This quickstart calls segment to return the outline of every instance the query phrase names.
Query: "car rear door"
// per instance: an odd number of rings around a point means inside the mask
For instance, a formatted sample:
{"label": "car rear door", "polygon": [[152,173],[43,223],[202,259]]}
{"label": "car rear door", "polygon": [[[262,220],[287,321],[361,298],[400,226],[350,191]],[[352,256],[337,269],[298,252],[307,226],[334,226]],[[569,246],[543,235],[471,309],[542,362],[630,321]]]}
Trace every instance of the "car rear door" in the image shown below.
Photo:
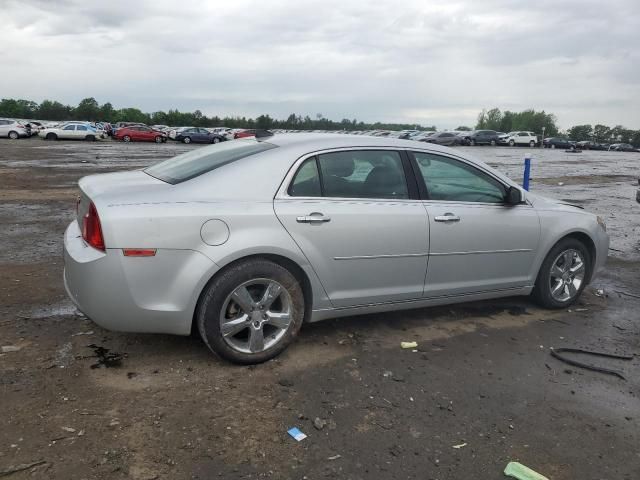
{"label": "car rear door", "polygon": [[298,162],[286,180],[274,203],[275,211],[282,224],[302,250],[317,274],[334,306],[341,307],[422,298],[429,243],[429,226],[425,209],[418,197],[416,183],[406,155],[392,149],[348,149],[311,156]]}
{"label": "car rear door", "polygon": [[415,151],[412,155],[420,187],[425,197],[424,205],[428,213],[430,228],[430,251],[425,286],[425,296],[432,297],[478,293],[487,291],[506,290],[532,285],[535,278],[533,265],[539,243],[540,227],[536,210],[529,204],[510,206],[505,204],[506,186],[489,173],[462,159],[433,153]]}

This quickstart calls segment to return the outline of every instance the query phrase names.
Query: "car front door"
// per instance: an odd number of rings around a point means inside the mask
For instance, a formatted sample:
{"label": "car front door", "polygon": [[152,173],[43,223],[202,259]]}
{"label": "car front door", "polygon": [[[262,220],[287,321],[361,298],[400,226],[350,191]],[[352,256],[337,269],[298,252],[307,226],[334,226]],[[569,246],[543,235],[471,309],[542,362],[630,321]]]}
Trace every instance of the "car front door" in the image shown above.
{"label": "car front door", "polygon": [[77,138],[76,135],[76,125],[74,124],[70,124],[72,125],[68,125],[64,126],[60,133],[59,138],[69,139],[73,139]]}
{"label": "car front door", "polygon": [[418,196],[417,189],[407,157],[396,150],[366,150],[360,149],[326,153],[301,160],[291,178],[287,180],[274,201],[275,212],[283,225],[304,253],[317,274],[334,306],[342,307],[421,298],[423,294],[424,277],[426,270],[429,238],[427,214]]}
{"label": "car front door", "polygon": [[476,293],[497,290],[506,290],[531,285],[535,278],[532,268],[539,242],[540,228],[537,213],[530,204],[510,206],[505,203],[506,186],[489,173],[461,159],[424,152],[414,152],[412,155],[420,186],[426,199],[424,205],[428,213],[430,228],[430,250],[425,286],[425,296],[430,297]]}

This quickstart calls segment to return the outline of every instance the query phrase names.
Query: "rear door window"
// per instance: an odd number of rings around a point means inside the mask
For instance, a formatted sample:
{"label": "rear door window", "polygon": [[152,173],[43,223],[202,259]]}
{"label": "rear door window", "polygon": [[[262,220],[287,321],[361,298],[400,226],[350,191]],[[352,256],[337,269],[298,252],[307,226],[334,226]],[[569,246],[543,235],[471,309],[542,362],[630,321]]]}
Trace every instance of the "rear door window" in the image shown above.
{"label": "rear door window", "polygon": [[357,151],[353,150],[319,155],[318,160],[324,197],[353,198],[408,199],[409,195],[401,158],[399,152],[382,150],[378,151],[368,150]]}

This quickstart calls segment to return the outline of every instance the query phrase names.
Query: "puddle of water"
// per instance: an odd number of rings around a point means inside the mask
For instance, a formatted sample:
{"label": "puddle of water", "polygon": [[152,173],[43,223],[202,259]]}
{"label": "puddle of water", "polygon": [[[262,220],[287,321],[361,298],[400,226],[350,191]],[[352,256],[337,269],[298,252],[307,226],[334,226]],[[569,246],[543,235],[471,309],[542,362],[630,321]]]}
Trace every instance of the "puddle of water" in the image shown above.
{"label": "puddle of water", "polygon": [[45,307],[41,307],[33,310],[24,316],[33,319],[40,319],[49,317],[68,316],[84,316],[74,305],[68,302],[63,302],[56,305]]}

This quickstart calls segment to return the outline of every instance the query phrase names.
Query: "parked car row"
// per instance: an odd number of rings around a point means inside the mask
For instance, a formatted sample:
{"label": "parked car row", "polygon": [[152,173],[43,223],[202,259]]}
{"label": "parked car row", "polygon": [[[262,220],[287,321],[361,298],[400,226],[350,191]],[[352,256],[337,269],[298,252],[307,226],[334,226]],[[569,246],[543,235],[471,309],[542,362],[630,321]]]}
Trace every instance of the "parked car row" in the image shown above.
{"label": "parked car row", "polygon": [[[256,129],[234,129],[227,127],[218,127],[210,128],[190,126],[172,127],[165,125],[148,125],[137,122],[119,122],[112,124],[105,122],[90,122],[70,121],[62,123],[18,120],[0,118],[0,138],[18,139],[37,135],[47,140],[74,139],[93,141],[111,137],[115,140],[126,142],[148,141],[158,143],[165,143],[169,140],[185,143],[218,143],[231,140],[256,136]],[[519,146],[589,150],[635,152],[640,150],[627,143],[601,143],[590,141],[577,142],[561,137],[545,137],[541,144],[537,135],[530,131],[515,131],[507,133],[490,130],[460,131],[428,131],[413,129],[399,131],[379,130],[356,131],[298,130],[272,129],[272,133],[333,133],[404,139],[447,146],[459,146],[463,145],[478,146],[482,145],[501,146]]]}

